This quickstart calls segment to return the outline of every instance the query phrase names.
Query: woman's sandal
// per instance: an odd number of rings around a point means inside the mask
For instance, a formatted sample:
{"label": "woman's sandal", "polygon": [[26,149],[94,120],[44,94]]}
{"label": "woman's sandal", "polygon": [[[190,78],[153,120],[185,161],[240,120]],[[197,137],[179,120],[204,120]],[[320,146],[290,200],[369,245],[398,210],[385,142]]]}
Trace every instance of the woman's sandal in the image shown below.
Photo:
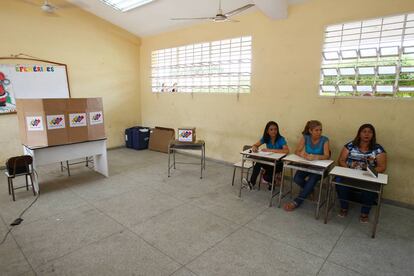
{"label": "woman's sandal", "polygon": [[285,211],[292,211],[298,207],[296,203],[297,202],[292,201],[290,202],[289,202],[285,204],[284,205],[283,207]]}
{"label": "woman's sandal", "polygon": [[361,214],[359,219],[361,223],[367,223],[369,222],[369,218],[368,214]]}
{"label": "woman's sandal", "polygon": [[348,209],[343,209],[341,208],[338,214],[338,216],[342,218],[346,217],[348,213]]}

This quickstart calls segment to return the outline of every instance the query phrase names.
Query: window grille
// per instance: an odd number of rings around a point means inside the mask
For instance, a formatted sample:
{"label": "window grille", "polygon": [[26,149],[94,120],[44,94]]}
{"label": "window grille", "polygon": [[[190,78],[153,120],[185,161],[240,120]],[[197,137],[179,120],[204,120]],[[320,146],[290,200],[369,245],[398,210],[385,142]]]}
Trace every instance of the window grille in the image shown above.
{"label": "window grille", "polygon": [[327,96],[365,96],[414,98],[414,14],[401,15],[328,26],[325,31],[325,38],[322,55],[322,60],[320,84],[320,95]]}
{"label": "window grille", "polygon": [[218,93],[249,93],[251,86],[251,58],[252,38],[249,36],[230,39],[189,45],[173,48],[158,50],[152,52],[152,92],[182,92],[197,93],[201,92]]}

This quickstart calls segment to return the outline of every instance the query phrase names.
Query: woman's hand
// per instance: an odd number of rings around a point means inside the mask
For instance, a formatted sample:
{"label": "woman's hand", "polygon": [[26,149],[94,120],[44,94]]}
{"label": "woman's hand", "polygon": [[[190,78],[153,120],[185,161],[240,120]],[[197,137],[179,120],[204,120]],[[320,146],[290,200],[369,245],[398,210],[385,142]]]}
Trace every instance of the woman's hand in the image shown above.
{"label": "woman's hand", "polygon": [[252,149],[252,151],[256,153],[257,151],[258,153],[258,147],[255,145],[253,145],[251,149]]}

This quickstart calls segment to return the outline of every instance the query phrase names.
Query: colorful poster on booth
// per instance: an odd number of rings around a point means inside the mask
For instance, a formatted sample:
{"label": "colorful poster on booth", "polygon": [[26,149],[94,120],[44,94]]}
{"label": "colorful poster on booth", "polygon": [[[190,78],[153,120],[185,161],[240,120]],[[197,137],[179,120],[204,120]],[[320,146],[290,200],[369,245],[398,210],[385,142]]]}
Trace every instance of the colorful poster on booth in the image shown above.
{"label": "colorful poster on booth", "polygon": [[104,123],[103,122],[103,112],[101,111],[97,111],[99,112],[90,112],[89,115],[90,121],[90,125],[95,125]]}
{"label": "colorful poster on booth", "polygon": [[72,113],[74,114],[69,114],[69,117],[70,127],[82,127],[87,126],[87,124],[86,113]]}
{"label": "colorful poster on booth", "polygon": [[29,116],[25,118],[27,119],[26,120],[27,126],[28,131],[44,131],[43,120],[42,116]]}
{"label": "colorful poster on booth", "polygon": [[65,127],[65,118],[63,114],[59,115],[48,115],[47,118],[47,126],[48,130],[60,129],[64,129]]}

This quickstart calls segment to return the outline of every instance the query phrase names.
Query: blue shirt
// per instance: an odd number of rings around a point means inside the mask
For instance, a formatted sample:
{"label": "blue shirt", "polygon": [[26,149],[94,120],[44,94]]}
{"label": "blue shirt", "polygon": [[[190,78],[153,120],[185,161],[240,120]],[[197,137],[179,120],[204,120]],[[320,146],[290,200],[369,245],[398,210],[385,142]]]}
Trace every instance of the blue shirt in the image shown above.
{"label": "blue shirt", "polygon": [[[287,144],[285,138],[282,136],[280,136],[275,142],[273,145],[270,138],[268,143],[266,143],[266,147],[269,149],[283,149],[283,146]],[[260,139],[260,143],[263,144],[265,143],[263,137]]]}
{"label": "blue shirt", "polygon": [[366,165],[367,161],[371,166],[377,167],[377,155],[378,155],[385,152],[384,148],[381,145],[377,144],[374,145],[373,149],[366,152],[362,152],[357,146],[354,146],[352,141],[343,146],[348,149],[349,153],[346,162],[349,168],[352,168],[362,170],[366,170]]}
{"label": "blue shirt", "polygon": [[305,145],[305,152],[308,154],[324,155],[324,145],[329,139],[325,136],[321,136],[318,143],[313,145],[312,140],[310,135],[304,135]]}

